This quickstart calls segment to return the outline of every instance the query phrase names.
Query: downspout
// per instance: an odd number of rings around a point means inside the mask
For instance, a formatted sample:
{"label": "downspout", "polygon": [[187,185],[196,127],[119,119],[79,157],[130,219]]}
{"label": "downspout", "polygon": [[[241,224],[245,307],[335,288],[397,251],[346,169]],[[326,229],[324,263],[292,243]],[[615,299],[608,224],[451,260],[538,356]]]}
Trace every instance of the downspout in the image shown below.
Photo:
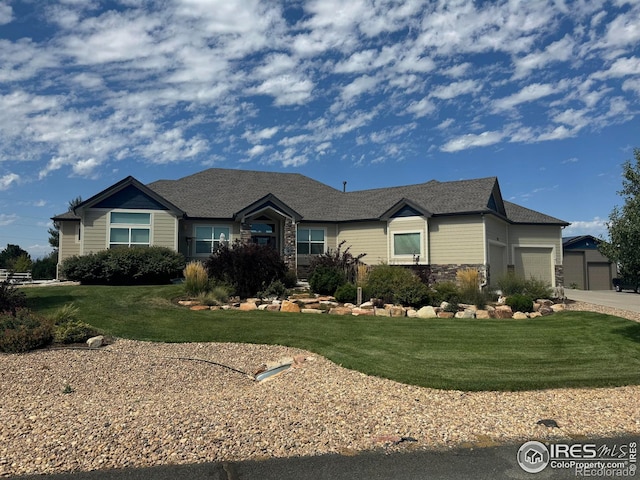
{"label": "downspout", "polygon": [[480,284],[480,290],[487,286],[488,282],[487,268],[488,258],[487,251],[487,247],[488,241],[487,243],[486,222],[486,217],[484,213],[480,213],[483,221],[483,259],[484,267],[485,271],[483,276],[483,280]]}

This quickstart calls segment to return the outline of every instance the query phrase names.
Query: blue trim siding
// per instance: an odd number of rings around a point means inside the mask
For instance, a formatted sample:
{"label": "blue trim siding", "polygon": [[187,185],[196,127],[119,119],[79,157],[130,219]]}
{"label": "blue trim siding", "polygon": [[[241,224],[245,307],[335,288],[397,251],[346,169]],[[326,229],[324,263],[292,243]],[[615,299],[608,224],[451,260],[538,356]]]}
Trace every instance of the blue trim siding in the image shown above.
{"label": "blue trim siding", "polygon": [[413,208],[407,205],[406,205],[400,209],[390,217],[392,218],[411,217],[415,216],[419,216],[423,215]]}
{"label": "blue trim siding", "polygon": [[168,208],[144,193],[134,186],[130,185],[92,206],[95,208],[105,208],[112,209],[116,208],[125,209],[164,210],[168,210]]}

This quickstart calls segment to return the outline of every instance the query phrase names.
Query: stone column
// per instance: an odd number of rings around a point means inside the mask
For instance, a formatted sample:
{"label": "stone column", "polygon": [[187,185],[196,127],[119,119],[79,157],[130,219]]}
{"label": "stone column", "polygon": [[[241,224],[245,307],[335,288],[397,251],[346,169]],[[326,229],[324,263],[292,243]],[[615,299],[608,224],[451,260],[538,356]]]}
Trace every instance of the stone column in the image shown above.
{"label": "stone column", "polygon": [[283,260],[290,270],[296,270],[296,225],[291,218],[285,218],[283,237],[284,242],[283,251]]}

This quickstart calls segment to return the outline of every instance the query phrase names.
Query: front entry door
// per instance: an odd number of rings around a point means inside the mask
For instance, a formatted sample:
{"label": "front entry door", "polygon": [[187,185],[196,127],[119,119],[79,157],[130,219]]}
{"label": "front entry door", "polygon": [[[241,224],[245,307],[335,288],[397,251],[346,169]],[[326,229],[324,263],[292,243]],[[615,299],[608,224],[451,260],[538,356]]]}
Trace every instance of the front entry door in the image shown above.
{"label": "front entry door", "polygon": [[275,249],[277,249],[277,245],[276,232],[275,224],[271,223],[251,223],[251,230],[252,234],[251,239],[252,243],[255,243],[261,245],[265,245]]}

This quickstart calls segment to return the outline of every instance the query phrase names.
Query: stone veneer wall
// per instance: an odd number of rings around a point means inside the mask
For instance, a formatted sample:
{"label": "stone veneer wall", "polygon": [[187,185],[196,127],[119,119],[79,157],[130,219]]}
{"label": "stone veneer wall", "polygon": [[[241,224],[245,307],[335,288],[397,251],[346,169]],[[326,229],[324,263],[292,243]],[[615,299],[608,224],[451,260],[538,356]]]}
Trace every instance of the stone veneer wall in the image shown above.
{"label": "stone veneer wall", "polygon": [[433,265],[430,265],[430,282],[456,281],[456,274],[458,270],[471,268],[476,269],[480,272],[485,268],[483,264],[439,264]]}
{"label": "stone veneer wall", "polygon": [[285,263],[289,269],[296,269],[296,226],[292,220],[286,217],[284,225],[284,234],[283,259]]}
{"label": "stone veneer wall", "polygon": [[563,286],[564,286],[564,269],[563,265],[556,265],[555,268],[555,283],[556,287]]}

